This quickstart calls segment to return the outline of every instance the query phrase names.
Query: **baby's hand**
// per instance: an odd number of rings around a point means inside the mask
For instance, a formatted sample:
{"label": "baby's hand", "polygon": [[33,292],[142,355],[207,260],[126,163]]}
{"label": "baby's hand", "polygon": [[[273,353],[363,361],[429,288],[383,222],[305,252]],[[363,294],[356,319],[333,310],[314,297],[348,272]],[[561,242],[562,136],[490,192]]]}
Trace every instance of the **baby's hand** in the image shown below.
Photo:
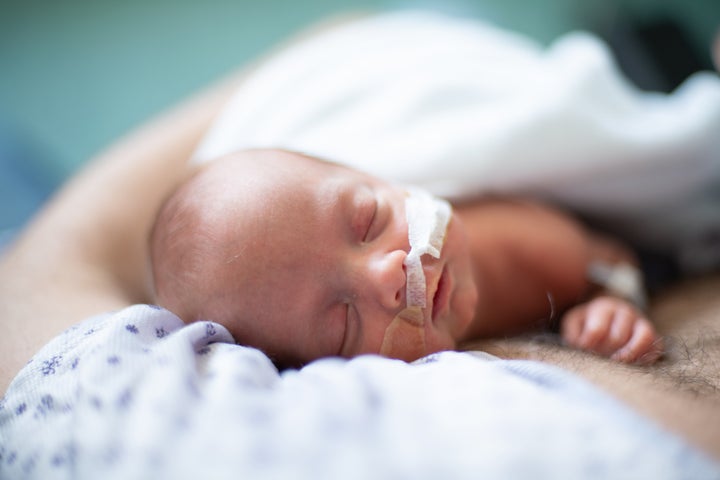
{"label": "baby's hand", "polygon": [[636,308],[626,301],[615,297],[603,296],[572,308],[562,317],[561,332],[562,338],[571,346],[627,363],[650,364],[654,362],[662,355],[663,349],[662,340],[651,323]]}

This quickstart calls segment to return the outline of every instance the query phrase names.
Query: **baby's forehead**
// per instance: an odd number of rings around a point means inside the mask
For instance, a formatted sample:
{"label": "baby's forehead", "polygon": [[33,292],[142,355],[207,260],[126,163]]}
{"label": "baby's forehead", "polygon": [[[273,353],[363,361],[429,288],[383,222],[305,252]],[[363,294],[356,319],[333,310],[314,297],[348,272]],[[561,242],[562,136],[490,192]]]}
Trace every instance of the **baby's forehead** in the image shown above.
{"label": "baby's forehead", "polygon": [[310,157],[282,152],[278,155],[265,156],[259,155],[217,160],[217,165],[208,165],[200,175],[207,178],[199,180],[195,193],[200,199],[201,216],[214,218],[210,221],[222,229],[231,216],[237,221],[246,225],[263,225],[275,232],[290,229],[302,228],[302,222],[313,217],[333,216],[336,220],[352,217],[352,209],[348,207],[358,191],[383,182],[371,176],[341,165]]}

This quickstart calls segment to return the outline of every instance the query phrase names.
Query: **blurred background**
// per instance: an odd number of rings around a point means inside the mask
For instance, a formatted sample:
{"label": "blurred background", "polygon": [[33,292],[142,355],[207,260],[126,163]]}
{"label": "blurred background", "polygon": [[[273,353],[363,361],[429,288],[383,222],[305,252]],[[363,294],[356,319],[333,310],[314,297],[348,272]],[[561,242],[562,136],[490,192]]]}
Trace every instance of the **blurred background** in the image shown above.
{"label": "blurred background", "polygon": [[0,5],[0,244],[22,225],[52,191],[104,147],[139,124],[221,76],[248,62],[291,34],[330,15],[398,9],[423,8],[484,19],[548,43],[564,32],[576,29],[591,30],[609,41],[624,71],[641,89],[670,91],[693,71],[711,68],[710,44],[720,24],[720,1],[716,0],[269,0],[123,0],[4,0]]}

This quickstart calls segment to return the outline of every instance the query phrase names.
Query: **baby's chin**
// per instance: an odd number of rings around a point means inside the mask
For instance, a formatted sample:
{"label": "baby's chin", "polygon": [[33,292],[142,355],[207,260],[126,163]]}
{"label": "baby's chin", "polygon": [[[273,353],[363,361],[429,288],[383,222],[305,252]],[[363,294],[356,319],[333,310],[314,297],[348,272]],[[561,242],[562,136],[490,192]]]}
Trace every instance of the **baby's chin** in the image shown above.
{"label": "baby's chin", "polygon": [[464,260],[466,266],[463,270],[462,278],[457,281],[456,287],[450,300],[450,308],[452,319],[448,327],[451,336],[457,344],[465,340],[475,318],[478,307],[478,293],[475,280],[469,267],[470,259],[468,258]]}
{"label": "baby's chin", "polygon": [[[456,350],[458,346],[465,338],[466,334],[470,329],[473,318],[475,302],[471,301],[467,302],[459,301],[464,299],[452,298],[449,311],[445,312],[445,314],[429,320],[431,326],[426,329],[427,341],[427,354],[445,350]],[[456,291],[454,297],[458,294]]]}
{"label": "baby's chin", "polygon": [[169,295],[162,291],[158,291],[157,287],[155,287],[155,292],[152,298],[154,304],[167,310],[179,317],[185,323],[190,323],[184,318],[186,317],[183,313],[180,305],[177,298],[173,295]]}
{"label": "baby's chin", "polygon": [[454,351],[458,350],[459,343],[447,332],[436,332],[432,335],[427,336],[424,351],[422,354],[410,360],[406,359],[408,361],[414,361],[432,354],[445,351]]}

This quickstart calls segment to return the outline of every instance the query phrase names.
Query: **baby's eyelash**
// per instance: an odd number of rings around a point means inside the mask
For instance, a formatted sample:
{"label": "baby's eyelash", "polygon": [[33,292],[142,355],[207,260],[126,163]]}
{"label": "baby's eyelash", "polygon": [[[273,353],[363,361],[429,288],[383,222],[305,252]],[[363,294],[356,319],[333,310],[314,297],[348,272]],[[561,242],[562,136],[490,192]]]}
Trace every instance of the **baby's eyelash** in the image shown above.
{"label": "baby's eyelash", "polygon": [[362,241],[367,242],[370,235],[371,230],[376,217],[378,208],[378,204],[377,200],[374,200],[372,208],[372,212],[366,226]]}

